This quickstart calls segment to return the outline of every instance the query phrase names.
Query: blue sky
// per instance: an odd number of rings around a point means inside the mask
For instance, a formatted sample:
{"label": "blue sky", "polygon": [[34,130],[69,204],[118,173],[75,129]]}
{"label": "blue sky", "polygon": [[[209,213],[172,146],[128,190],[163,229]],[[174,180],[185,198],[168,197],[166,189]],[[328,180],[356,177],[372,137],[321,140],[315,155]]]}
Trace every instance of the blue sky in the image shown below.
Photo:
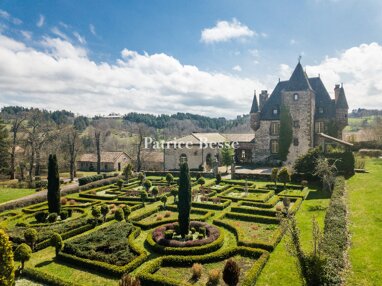
{"label": "blue sky", "polygon": [[[42,107],[49,109],[64,108],[87,114],[106,114],[113,111],[124,113],[131,111],[161,113],[171,113],[179,111],[229,117],[248,112],[252,98],[253,90],[272,89],[279,78],[287,79],[296,63],[298,56],[302,54],[302,62],[310,76],[320,74],[329,91],[333,89],[334,83],[343,82],[352,108],[359,107],[382,107],[382,64],[380,59],[382,31],[382,1],[329,0],[207,1],[184,1],[178,0],[158,1],[67,1],[0,1],[0,62],[4,69],[0,75],[0,105],[19,104]],[[10,71],[3,66],[13,65]],[[28,87],[33,79],[35,87]],[[85,105],[78,105],[80,99]]]}

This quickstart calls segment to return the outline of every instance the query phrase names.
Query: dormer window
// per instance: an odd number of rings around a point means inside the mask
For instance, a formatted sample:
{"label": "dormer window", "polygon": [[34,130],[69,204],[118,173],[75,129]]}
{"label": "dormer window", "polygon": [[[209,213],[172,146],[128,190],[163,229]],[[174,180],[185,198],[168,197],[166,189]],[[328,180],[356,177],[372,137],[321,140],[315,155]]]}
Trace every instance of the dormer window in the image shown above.
{"label": "dormer window", "polygon": [[294,95],[293,93],[293,99],[294,101],[298,101],[299,97],[299,94],[295,93]]}
{"label": "dormer window", "polygon": [[276,108],[274,108],[272,112],[273,112],[273,115],[277,115],[278,113],[278,109]]}

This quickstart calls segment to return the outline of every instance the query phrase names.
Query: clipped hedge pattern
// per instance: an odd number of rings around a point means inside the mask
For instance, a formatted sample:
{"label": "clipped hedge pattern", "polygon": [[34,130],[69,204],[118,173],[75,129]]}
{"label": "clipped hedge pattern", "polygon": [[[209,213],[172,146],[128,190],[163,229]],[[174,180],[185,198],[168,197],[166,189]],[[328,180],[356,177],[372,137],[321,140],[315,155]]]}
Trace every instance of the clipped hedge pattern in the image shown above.
{"label": "clipped hedge pattern", "polygon": [[50,274],[38,271],[34,269],[30,268],[25,268],[22,273],[22,275],[36,282],[42,283],[47,285],[56,286],[83,286],[82,284],[78,284],[73,282],[67,282],[60,279]]}
{"label": "clipped hedge pattern", "polygon": [[224,260],[237,254],[256,259],[251,269],[247,273],[241,285],[247,286],[254,285],[257,278],[269,257],[269,253],[261,249],[254,249],[246,247],[234,247],[204,255],[176,256],[172,255],[159,258],[144,266],[140,272],[137,275],[144,284],[144,285],[161,286],[175,286],[180,285],[191,286],[192,284],[185,282],[185,283],[163,276],[153,274],[162,266],[191,266],[194,262],[203,263],[212,263]]}

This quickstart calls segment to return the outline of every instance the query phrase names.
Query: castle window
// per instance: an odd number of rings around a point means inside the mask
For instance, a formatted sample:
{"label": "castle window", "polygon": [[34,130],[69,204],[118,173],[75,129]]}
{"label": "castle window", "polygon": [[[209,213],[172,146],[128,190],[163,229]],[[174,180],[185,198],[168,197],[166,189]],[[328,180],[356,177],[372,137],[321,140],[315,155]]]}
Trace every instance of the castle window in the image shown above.
{"label": "castle window", "polygon": [[299,120],[295,120],[294,122],[293,120],[293,127],[295,128],[299,128],[300,127]]}
{"label": "castle window", "polygon": [[279,152],[279,144],[278,140],[271,140],[270,143],[270,150],[272,154],[278,154]]}
{"label": "castle window", "polygon": [[293,144],[294,146],[298,146],[299,144],[299,139],[298,138],[294,138],[293,140]]}
{"label": "castle window", "polygon": [[270,135],[279,135],[280,123],[278,122],[272,122],[270,126]]}
{"label": "castle window", "polygon": [[278,109],[276,108],[273,109],[273,114],[276,115],[278,114]]}
{"label": "castle window", "polygon": [[324,112],[324,111],[323,107],[319,107],[318,110],[319,114],[323,114]]}
{"label": "castle window", "polygon": [[323,133],[325,130],[325,126],[324,122],[320,121],[322,122],[316,122],[315,125],[315,132],[318,133]]}
{"label": "castle window", "polygon": [[293,96],[293,100],[296,101],[298,101],[299,97],[299,96],[296,92]]}

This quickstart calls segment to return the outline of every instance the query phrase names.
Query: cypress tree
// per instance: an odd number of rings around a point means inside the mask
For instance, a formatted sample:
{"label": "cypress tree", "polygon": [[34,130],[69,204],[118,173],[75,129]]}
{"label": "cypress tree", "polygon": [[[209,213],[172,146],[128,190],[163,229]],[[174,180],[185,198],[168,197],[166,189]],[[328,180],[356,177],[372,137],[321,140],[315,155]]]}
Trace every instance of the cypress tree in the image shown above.
{"label": "cypress tree", "polygon": [[178,205],[178,217],[179,229],[180,235],[184,238],[188,234],[189,230],[190,219],[191,203],[191,183],[189,169],[187,163],[181,163],[180,170],[178,198],[179,196]]}
{"label": "cypress tree", "polygon": [[60,204],[60,184],[59,173],[58,169],[57,158],[55,154],[54,154],[49,155],[48,168],[48,188],[47,197],[48,201],[49,213],[55,213],[59,214],[60,212],[61,205]]}
{"label": "cypress tree", "polygon": [[14,263],[14,257],[12,249],[12,245],[7,234],[6,234],[4,230],[0,229],[0,281],[0,285],[9,286],[15,285],[14,284],[14,272],[15,268]]}
{"label": "cypress tree", "polygon": [[289,152],[289,148],[291,144],[293,139],[292,118],[289,109],[284,105],[281,106],[280,117],[280,123],[279,144],[279,154],[280,158],[282,161],[286,161]]}
{"label": "cypress tree", "polygon": [[6,174],[9,170],[9,156],[8,131],[4,123],[0,117],[0,173]]}

